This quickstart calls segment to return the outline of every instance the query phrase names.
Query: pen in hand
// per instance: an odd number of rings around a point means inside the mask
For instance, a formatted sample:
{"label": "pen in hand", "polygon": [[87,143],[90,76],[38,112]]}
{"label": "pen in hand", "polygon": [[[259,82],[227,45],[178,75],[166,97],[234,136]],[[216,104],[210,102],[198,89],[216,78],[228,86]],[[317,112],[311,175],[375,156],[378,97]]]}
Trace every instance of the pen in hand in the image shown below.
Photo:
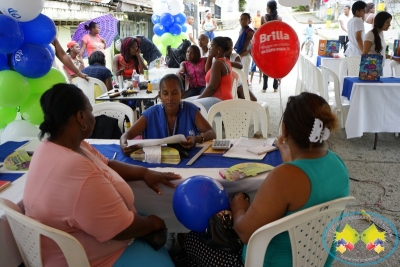
{"label": "pen in hand", "polygon": [[112,159],[115,160],[116,158],[117,152],[115,152]]}

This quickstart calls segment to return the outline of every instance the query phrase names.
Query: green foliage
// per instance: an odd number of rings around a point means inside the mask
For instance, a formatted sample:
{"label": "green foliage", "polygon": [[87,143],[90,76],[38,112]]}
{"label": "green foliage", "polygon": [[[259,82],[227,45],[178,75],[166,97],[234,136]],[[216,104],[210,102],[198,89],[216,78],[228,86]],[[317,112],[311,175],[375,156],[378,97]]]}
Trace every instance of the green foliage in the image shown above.
{"label": "green foliage", "polygon": [[240,12],[244,12],[245,10],[246,2],[247,4],[246,0],[239,0],[239,10]]}
{"label": "green foliage", "polygon": [[310,9],[308,5],[306,6],[300,6],[292,7],[296,10],[294,11],[309,11]]}

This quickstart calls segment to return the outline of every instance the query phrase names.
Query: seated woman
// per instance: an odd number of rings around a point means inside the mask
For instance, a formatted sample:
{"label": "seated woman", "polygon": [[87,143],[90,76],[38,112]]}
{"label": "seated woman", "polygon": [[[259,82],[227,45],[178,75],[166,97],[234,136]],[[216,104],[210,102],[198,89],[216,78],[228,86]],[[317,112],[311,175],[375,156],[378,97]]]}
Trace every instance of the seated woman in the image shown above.
{"label": "seated woman", "polygon": [[186,56],[186,61],[184,61],[180,64],[180,68],[177,74],[182,79],[189,79],[189,87],[187,91],[185,91],[184,97],[186,98],[199,95],[202,93],[206,86],[205,75],[205,68],[206,58],[201,58],[200,53],[200,49],[196,45],[192,45],[187,49]]}
{"label": "seated woman", "polygon": [[[252,234],[260,227],[294,213],[319,204],[349,195],[349,175],[346,167],[341,159],[333,152],[325,148],[324,141],[328,139],[331,131],[337,128],[338,124],[336,116],[331,112],[329,104],[321,97],[315,94],[307,93],[301,93],[300,95],[289,97],[282,121],[282,135],[278,139],[276,144],[280,151],[284,163],[272,170],[263,182],[251,204],[244,194],[239,193],[234,196],[231,203],[231,208],[234,219],[234,228],[243,243],[247,244]],[[210,249],[199,241],[199,234],[190,232],[185,243],[185,249],[189,254],[189,260],[196,262],[200,262],[206,266],[221,266],[220,261],[224,260],[227,266],[241,266],[241,256],[246,261],[246,244],[243,248],[243,255],[228,253]],[[292,266],[292,259],[291,246],[288,233],[284,232],[273,238],[266,252],[263,266],[273,267]],[[331,266],[333,258],[329,257],[324,267]],[[220,256],[217,263],[213,261],[217,252]]]}
{"label": "seated woman", "polygon": [[[188,99],[193,100],[200,103],[205,107],[207,111],[215,104],[220,102],[224,100],[228,100],[233,98],[232,91],[232,69],[231,65],[230,60],[225,58],[225,54],[229,48],[227,40],[223,37],[215,37],[211,43],[209,54],[207,60],[205,69],[207,73],[206,76],[207,88],[197,97],[192,97]],[[214,63],[213,61],[214,57],[215,59]]]}
{"label": "seated woman", "polygon": [[[40,138],[49,135],[36,150],[31,162],[26,182],[23,200],[25,207],[26,215],[44,224],[64,231],[74,236],[83,246],[91,266],[174,266],[165,248],[155,251],[151,246],[137,238],[165,228],[164,221],[155,215],[142,216],[137,213],[134,204],[134,194],[126,181],[144,180],[149,187],[161,195],[158,182],[170,187],[176,187],[169,181],[181,178],[179,175],[152,171],[142,167],[107,159],[84,140],[91,135],[95,122],[91,105],[88,99],[78,87],[68,84],[57,84],[43,94],[40,101],[44,115],[44,121],[40,126]],[[43,237],[41,243],[44,266],[68,266],[66,261],[57,245],[51,240]]]}
{"label": "seated woman", "polygon": [[112,88],[112,75],[111,71],[107,68],[105,66],[106,63],[104,54],[100,51],[95,51],[90,55],[89,60],[89,66],[83,69],[82,72],[86,74],[90,77],[98,79],[103,82],[106,86],[109,92]]}
{"label": "seated woman", "polygon": [[143,74],[143,70],[147,70],[147,68],[143,61],[142,57],[140,56],[140,52],[139,43],[137,39],[132,37],[128,37],[123,40],[121,47],[121,53],[114,56],[113,63],[113,72],[115,77],[122,75],[124,80],[127,79],[131,79],[134,70],[139,74]]}
{"label": "seated woman", "polygon": [[144,139],[154,139],[163,138],[178,134],[182,134],[186,136],[186,142],[181,142],[181,146],[186,149],[192,148],[195,144],[210,140],[215,139],[216,135],[213,129],[206,119],[201,114],[197,106],[189,102],[182,101],[184,91],[181,80],[176,74],[168,74],[161,79],[159,85],[160,89],[159,94],[162,104],[153,106],[145,110],[142,115],[127,132],[122,135],[120,141],[121,149],[127,155],[129,155],[139,147],[135,146],[127,146],[127,140],[133,139],[137,136],[142,134]]}

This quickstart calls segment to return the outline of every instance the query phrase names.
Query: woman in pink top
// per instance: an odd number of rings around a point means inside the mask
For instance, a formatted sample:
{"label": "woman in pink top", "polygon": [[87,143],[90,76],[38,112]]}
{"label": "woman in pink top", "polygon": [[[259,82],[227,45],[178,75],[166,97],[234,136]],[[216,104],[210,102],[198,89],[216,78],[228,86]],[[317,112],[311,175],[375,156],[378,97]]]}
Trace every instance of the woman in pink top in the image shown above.
{"label": "woman in pink top", "polygon": [[187,50],[186,55],[186,61],[184,61],[180,64],[180,68],[176,75],[180,76],[183,79],[188,79],[189,83],[189,87],[184,94],[184,98],[200,95],[204,90],[206,86],[205,75],[205,68],[206,58],[202,58],[201,56],[199,47],[195,45],[191,45]]}
{"label": "woman in pink top", "polygon": [[[224,100],[228,100],[233,98],[232,91],[232,69],[231,65],[230,60],[225,58],[225,54],[229,47],[226,38],[222,37],[215,37],[211,43],[211,45],[205,68],[206,74],[206,81],[207,85],[205,89],[202,94],[197,97],[188,98],[200,103],[205,107],[207,111],[215,104],[219,102]],[[213,58],[215,60],[213,63]]]}
{"label": "woman in pink top", "polygon": [[85,29],[90,31],[90,32],[82,37],[82,45],[80,53],[81,58],[85,50],[87,50],[88,54],[88,58],[94,51],[100,51],[104,53],[105,53],[106,43],[105,39],[99,36],[99,28],[97,24],[97,23],[92,21],[88,24],[90,25],[85,25]]}
{"label": "woman in pink top", "polygon": [[[77,86],[66,84],[57,84],[43,94],[40,101],[44,114],[44,121],[40,126],[40,138],[49,135],[36,150],[31,162],[24,193],[24,200],[26,215],[44,224],[64,231],[74,236],[82,245],[92,266],[112,267],[129,266],[174,266],[164,247],[156,251],[146,243],[137,238],[165,228],[164,221],[155,215],[145,217],[138,214],[134,206],[134,195],[126,181],[144,180],[149,187],[161,194],[158,183],[162,183],[171,187],[175,187],[170,181],[181,177],[172,173],[162,173],[149,170],[145,168],[107,159],[83,140],[91,135],[96,120],[92,114],[92,107],[84,93]],[[44,266],[67,266],[66,261],[57,245],[51,240],[43,237],[41,243]]]}

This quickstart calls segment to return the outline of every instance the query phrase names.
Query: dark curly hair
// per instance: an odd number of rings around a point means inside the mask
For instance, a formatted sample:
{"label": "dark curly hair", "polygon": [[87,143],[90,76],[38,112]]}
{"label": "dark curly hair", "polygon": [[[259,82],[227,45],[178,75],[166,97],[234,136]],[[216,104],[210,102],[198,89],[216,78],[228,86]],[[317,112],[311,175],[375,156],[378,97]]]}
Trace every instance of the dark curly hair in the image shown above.
{"label": "dark curly hair", "polygon": [[141,73],[139,71],[139,61],[136,55],[131,55],[130,53],[130,49],[134,43],[136,43],[139,49],[140,45],[140,44],[136,38],[132,37],[126,37],[122,42],[120,51],[123,58],[126,63],[127,63],[133,60],[136,70],[137,73]]}
{"label": "dark curly hair", "polygon": [[50,140],[56,137],[66,126],[68,119],[79,111],[85,109],[87,103],[85,94],[76,85],[60,83],[55,85],[44,93],[43,94],[40,99],[40,103],[44,114],[44,120],[39,127],[40,131],[39,138],[42,139],[46,133],[48,134]]}

